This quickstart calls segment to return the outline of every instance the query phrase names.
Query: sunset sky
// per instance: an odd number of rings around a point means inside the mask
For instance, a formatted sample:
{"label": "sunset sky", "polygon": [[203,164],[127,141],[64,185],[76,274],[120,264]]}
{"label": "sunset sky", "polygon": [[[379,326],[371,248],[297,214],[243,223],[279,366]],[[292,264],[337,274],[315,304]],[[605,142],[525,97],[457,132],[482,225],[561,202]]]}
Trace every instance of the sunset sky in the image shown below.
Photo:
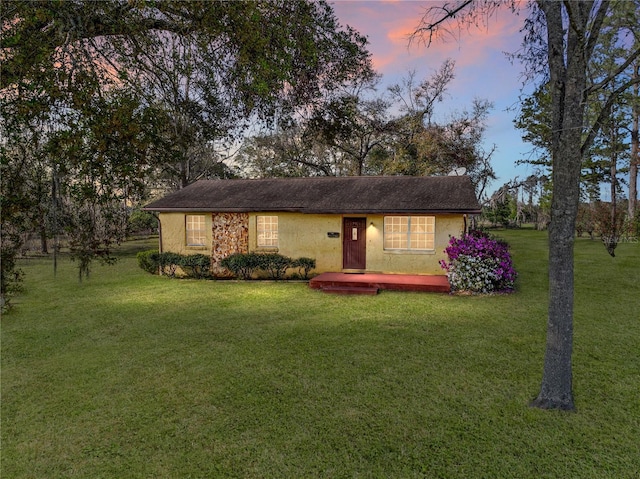
{"label": "sunset sky", "polygon": [[[520,31],[525,17],[525,11],[518,16],[508,10],[500,11],[490,19],[489,26],[462,31],[459,40],[435,41],[429,47],[416,43],[409,47],[408,36],[416,27],[426,8],[436,3],[428,0],[394,0],[356,1],[336,0],[332,2],[336,14],[342,24],[352,26],[369,39],[369,47],[376,70],[383,75],[383,86],[398,83],[409,70],[416,70],[418,80],[428,77],[449,57],[456,62],[455,79],[450,85],[448,99],[437,107],[437,113],[444,118],[452,111],[470,107],[474,97],[491,100],[495,105],[489,119],[489,127],[486,133],[486,149],[495,143],[498,149],[494,154],[492,164],[499,178],[489,186],[490,192],[517,175],[522,179],[533,173],[531,167],[515,165],[515,161],[526,157],[531,150],[531,146],[522,142],[520,132],[514,128],[513,122],[516,112],[507,110],[517,108],[522,86],[521,67],[508,61],[505,52],[513,53],[520,47],[522,38]],[[531,91],[532,86],[528,85],[525,91]]]}

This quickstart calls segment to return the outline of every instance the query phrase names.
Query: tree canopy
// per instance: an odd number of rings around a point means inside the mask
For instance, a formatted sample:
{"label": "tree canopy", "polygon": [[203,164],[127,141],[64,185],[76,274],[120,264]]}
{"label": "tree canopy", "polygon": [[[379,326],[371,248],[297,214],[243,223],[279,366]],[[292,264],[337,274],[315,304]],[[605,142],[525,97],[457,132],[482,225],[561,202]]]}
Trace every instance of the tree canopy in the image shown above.
{"label": "tree canopy", "polygon": [[[30,212],[35,204],[43,207],[41,222],[45,236],[65,232],[78,258],[109,257],[110,246],[122,238],[119,213],[144,196],[150,180],[155,177],[181,187],[201,176],[229,175],[215,147],[241,136],[252,123],[273,123],[302,108],[312,108],[322,93],[373,72],[365,38],[352,29],[339,24],[330,5],[324,1],[274,0],[257,2],[117,0],[84,1],[76,0],[60,1],[0,0],[2,14],[0,80],[0,116],[2,120],[2,249],[12,256],[21,244],[20,236],[35,220]],[[33,189],[30,178],[40,186]]]}

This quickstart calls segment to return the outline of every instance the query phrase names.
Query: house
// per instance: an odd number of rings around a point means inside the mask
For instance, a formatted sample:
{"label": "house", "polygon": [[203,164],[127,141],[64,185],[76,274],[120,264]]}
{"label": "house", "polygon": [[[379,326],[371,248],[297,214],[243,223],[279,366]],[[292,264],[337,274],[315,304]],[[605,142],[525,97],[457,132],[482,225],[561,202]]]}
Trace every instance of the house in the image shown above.
{"label": "house", "polygon": [[439,265],[451,235],[459,236],[466,230],[468,214],[480,214],[480,208],[469,176],[414,177],[400,176],[378,177],[335,177],[202,180],[151,203],[143,209],[160,213],[160,250],[185,254],[210,253],[212,258],[212,272],[217,275],[228,274],[219,264],[228,255],[239,252],[276,252],[293,258],[310,257],[316,259],[315,273],[330,272],[364,272],[422,274],[444,274]]}

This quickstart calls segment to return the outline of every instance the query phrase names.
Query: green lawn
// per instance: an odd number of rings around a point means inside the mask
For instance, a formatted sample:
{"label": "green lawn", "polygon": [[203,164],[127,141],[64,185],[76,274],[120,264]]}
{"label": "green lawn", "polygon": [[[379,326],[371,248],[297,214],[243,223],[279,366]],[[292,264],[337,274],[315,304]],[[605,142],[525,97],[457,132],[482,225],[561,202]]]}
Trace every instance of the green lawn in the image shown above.
{"label": "green lawn", "polygon": [[574,376],[577,414],[531,409],[526,405],[537,393],[541,377],[546,325],[546,233],[523,231],[499,232],[511,245],[520,278],[514,295],[483,297],[383,292],[377,296],[333,296],[308,289],[306,284],[175,280],[149,275],[137,268],[134,251],[149,244],[128,244],[117,266],[95,267],[90,280],[78,285],[75,265],[64,259],[55,278],[49,260],[34,259],[23,262],[26,290],[15,302],[15,310],[2,317],[2,478],[356,478],[638,478],[640,464],[640,244],[621,244],[612,259],[600,243],[581,238],[576,245],[576,290]]}

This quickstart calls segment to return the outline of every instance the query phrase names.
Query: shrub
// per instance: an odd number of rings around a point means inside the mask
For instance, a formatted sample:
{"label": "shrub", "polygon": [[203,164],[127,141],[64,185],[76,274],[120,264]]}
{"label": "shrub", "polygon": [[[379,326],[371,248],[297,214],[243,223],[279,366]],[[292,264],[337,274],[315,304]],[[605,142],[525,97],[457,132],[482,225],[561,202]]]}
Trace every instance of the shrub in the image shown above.
{"label": "shrub", "polygon": [[604,202],[597,202],[594,208],[593,216],[596,228],[607,251],[613,257],[615,257],[615,250],[618,244],[625,234],[625,213],[621,208],[613,209],[612,205]]}
{"label": "shrub", "polygon": [[291,266],[299,268],[299,274],[304,280],[309,279],[309,272],[316,267],[316,260],[312,258],[305,257],[301,257],[293,261]]}
{"label": "shrub", "polygon": [[180,267],[187,277],[192,277],[198,279],[208,276],[210,265],[210,257],[203,254],[189,255],[185,255],[169,252],[159,253],[158,250],[148,250],[137,253],[138,266],[149,273],[156,274],[161,270],[170,277],[175,277],[178,267]]}
{"label": "shrub", "polygon": [[234,276],[250,280],[256,271],[264,271],[272,279],[279,280],[284,278],[289,268],[299,268],[300,274],[304,274],[304,279],[308,279],[308,274],[311,269],[315,268],[316,264],[315,260],[311,258],[301,258],[294,260],[286,256],[275,253],[261,254],[263,253],[235,253],[225,258],[221,261],[221,265],[231,271]]}
{"label": "shrub", "polygon": [[266,272],[271,279],[280,280],[284,278],[287,269],[292,266],[293,260],[286,256],[275,253],[271,253],[267,254],[260,254],[260,269]]}
{"label": "shrub", "polygon": [[169,252],[163,252],[158,255],[158,261],[160,269],[166,274],[170,277],[175,277],[178,266],[180,266],[182,261],[182,255],[177,253]]}
{"label": "shrub", "polygon": [[474,231],[460,238],[451,237],[449,244],[445,250],[449,259],[449,263],[441,259],[440,263],[442,268],[446,270],[452,291],[461,291],[475,293],[510,292],[514,289],[514,284],[517,274],[513,266],[507,243],[493,238],[488,234]]}
{"label": "shrub", "polygon": [[179,265],[187,276],[192,278],[201,279],[208,276],[211,262],[210,256],[202,254],[191,255],[181,256]]}
{"label": "shrub", "polygon": [[253,253],[235,253],[225,258],[221,261],[221,265],[231,271],[234,276],[243,278],[244,279],[251,279],[254,272],[260,268],[261,264],[261,260],[260,255]]}
{"label": "shrub", "polygon": [[[284,279],[287,269],[294,267],[299,268],[300,274],[304,273],[304,279],[308,279],[308,272],[316,266],[315,260],[310,258],[301,258],[294,260],[286,256],[274,253],[267,254],[249,253],[235,253],[223,259],[221,265],[229,270],[234,276],[250,280],[256,271],[261,270],[267,273],[270,278],[278,280]],[[139,268],[156,275],[160,271],[171,277],[175,277],[179,266],[187,277],[199,279],[209,276],[211,258],[205,254],[185,255],[169,252],[160,253],[156,250],[149,250],[138,253],[137,257]]]}
{"label": "shrub", "polygon": [[152,250],[142,251],[137,254],[137,261],[140,268],[152,274],[158,274],[159,270],[159,251],[154,249]]}

